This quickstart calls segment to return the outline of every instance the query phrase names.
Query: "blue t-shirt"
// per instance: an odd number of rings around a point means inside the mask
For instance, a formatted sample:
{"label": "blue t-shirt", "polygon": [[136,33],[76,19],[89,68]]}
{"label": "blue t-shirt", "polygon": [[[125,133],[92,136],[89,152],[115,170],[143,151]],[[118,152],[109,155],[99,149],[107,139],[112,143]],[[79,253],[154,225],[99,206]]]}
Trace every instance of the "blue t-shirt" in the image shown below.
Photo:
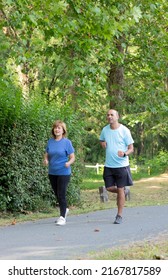
{"label": "blue t-shirt", "polygon": [[128,148],[128,145],[133,144],[134,142],[129,129],[125,126],[121,124],[120,125],[118,129],[114,129],[114,130],[110,128],[110,124],[109,124],[103,128],[101,132],[100,139],[100,141],[105,141],[107,144],[106,149],[106,153],[105,166],[108,167],[115,168],[124,167],[129,165],[129,160],[128,156],[123,157],[119,157],[118,155],[118,151],[120,150],[124,152],[126,152]]}
{"label": "blue t-shirt", "polygon": [[49,174],[54,175],[70,175],[71,173],[71,167],[65,167],[65,164],[68,160],[68,156],[73,153],[74,153],[74,149],[70,140],[66,138],[62,138],[62,139],[58,141],[53,138],[52,138],[48,140],[48,141],[46,149],[46,153],[48,153],[49,165]]}

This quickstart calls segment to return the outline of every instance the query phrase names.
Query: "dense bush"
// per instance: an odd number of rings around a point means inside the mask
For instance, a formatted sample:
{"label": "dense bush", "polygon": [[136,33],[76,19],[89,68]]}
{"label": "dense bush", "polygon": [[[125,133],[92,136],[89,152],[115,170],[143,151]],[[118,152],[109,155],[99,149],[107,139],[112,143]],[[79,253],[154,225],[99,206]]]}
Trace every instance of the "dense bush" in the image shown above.
{"label": "dense bush", "polygon": [[80,184],[82,177],[81,173],[82,163],[82,151],[81,147],[82,127],[76,115],[71,113],[69,109],[64,107],[61,112],[60,106],[57,107],[45,104],[42,100],[29,99],[26,103],[22,98],[17,89],[10,88],[4,85],[3,94],[0,92],[1,103],[0,124],[1,133],[0,142],[1,157],[0,170],[0,211],[32,211],[41,210],[47,207],[55,204],[55,198],[50,186],[48,178],[48,168],[43,166],[43,157],[45,146],[50,136],[51,138],[51,127],[53,122],[58,118],[66,121],[70,137],[76,150],[76,161],[72,167],[73,173],[68,191],[68,198],[69,204],[74,204],[78,202],[80,197]]}
{"label": "dense bush", "polygon": [[149,166],[150,168],[151,175],[153,173],[160,173],[164,172],[168,170],[168,152],[166,151],[161,150],[157,155],[153,157],[153,159],[145,161],[145,166]]}
{"label": "dense bush", "polygon": [[[100,163],[100,164],[104,163],[105,153],[104,149],[102,149],[101,145],[100,147],[100,143],[99,139],[100,135],[97,134],[92,132],[88,132],[85,141],[85,161],[88,162],[93,163],[91,164]],[[100,134],[101,130],[99,133]]]}

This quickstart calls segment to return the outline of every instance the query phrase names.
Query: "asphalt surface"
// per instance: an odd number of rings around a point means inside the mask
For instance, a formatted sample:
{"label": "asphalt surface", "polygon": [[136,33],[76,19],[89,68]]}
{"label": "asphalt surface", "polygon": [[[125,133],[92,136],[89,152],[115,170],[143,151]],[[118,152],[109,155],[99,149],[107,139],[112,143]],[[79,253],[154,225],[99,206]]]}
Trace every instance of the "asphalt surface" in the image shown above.
{"label": "asphalt surface", "polygon": [[89,253],[122,245],[126,245],[130,242],[147,240],[155,237],[159,234],[168,233],[168,205],[164,206],[153,206],[143,207],[125,208],[124,210],[123,223],[119,225],[113,224],[116,213],[116,209],[98,211],[90,213],[73,216],[69,215],[65,226],[57,226],[55,223],[56,218],[51,218],[40,220],[33,222],[28,222],[2,227],[0,227],[0,260],[70,260],[85,259]]}

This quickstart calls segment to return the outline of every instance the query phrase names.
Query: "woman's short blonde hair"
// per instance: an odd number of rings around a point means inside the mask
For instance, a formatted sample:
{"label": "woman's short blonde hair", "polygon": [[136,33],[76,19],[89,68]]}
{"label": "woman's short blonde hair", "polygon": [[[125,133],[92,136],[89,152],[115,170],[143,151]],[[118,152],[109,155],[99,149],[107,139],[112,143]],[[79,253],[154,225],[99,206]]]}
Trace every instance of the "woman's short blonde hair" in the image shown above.
{"label": "woman's short blonde hair", "polygon": [[53,131],[51,131],[54,138],[55,138],[54,130],[57,126],[61,126],[63,129],[63,137],[66,137],[67,133],[67,130],[66,125],[63,121],[59,120],[57,120],[53,123],[52,130]]}

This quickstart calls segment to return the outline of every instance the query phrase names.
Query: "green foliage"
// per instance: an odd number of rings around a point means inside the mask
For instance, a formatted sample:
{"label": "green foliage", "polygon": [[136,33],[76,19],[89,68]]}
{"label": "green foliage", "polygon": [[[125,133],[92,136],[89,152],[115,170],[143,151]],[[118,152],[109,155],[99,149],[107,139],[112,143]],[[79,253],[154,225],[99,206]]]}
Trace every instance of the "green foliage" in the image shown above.
{"label": "green foliage", "polygon": [[[51,105],[47,108],[44,101],[39,98],[27,101],[19,102],[20,108],[18,105],[16,112],[11,111],[11,109],[17,100],[13,97],[8,100],[10,101],[5,103],[5,108],[1,102],[2,115],[5,118],[1,122],[1,140],[0,144],[2,153],[2,159],[0,165],[0,171],[1,175],[0,180],[0,210],[19,211],[33,211],[40,210],[55,204],[55,198],[50,187],[47,173],[47,168],[43,167],[42,163],[45,146],[51,134],[50,133],[52,124],[55,119],[64,119],[65,114],[67,119],[66,122],[69,129],[69,136],[73,135],[71,139],[76,150],[76,162],[74,165],[73,175],[68,192],[68,196],[69,204],[74,204],[78,202],[80,197],[79,184],[82,179],[81,173],[82,163],[80,158],[81,150],[81,134],[82,136],[81,122],[76,125],[77,117],[74,113],[72,117],[70,110],[64,107],[62,112],[60,108],[55,109],[55,106]],[[78,137],[74,137],[75,129]],[[2,114],[6,109],[6,115]]]}
{"label": "green foliage", "polygon": [[99,138],[98,136],[93,133],[89,132],[87,133],[85,140],[85,162],[89,162],[94,164],[95,163],[100,162],[104,162],[104,151],[100,145]]}
{"label": "green foliage", "polygon": [[[2,161],[0,168],[2,174],[0,188],[1,209],[6,209],[6,205],[14,205],[15,209],[25,208],[29,204],[31,209],[35,209],[36,205],[41,204],[39,193],[44,194],[44,201],[49,201],[45,192],[44,184],[49,188],[46,176],[47,170],[41,166],[42,151],[49,136],[52,123],[56,118],[64,119],[67,124],[70,138],[76,149],[76,161],[73,166],[73,174],[68,192],[70,204],[79,200],[80,193],[79,188],[82,178],[83,159],[92,163],[104,161],[104,151],[100,148],[99,141],[100,130],[106,123],[106,112],[109,107],[109,102],[113,100],[123,117],[121,122],[131,128],[132,135],[135,141],[135,158],[144,157],[147,161],[157,155],[159,151],[168,149],[167,142],[168,121],[167,116],[168,107],[167,38],[167,4],[166,0],[159,0],[156,4],[146,0],[140,1],[128,1],[88,0],[84,1],[58,0],[48,0],[44,2],[37,0],[26,1],[16,0],[2,0],[0,4],[0,42],[1,48],[0,61],[0,142]],[[109,88],[113,91],[117,87],[114,83],[109,87],[109,70],[114,67],[124,67],[124,79],[122,88],[123,95],[110,95]],[[37,179],[33,181],[33,172],[41,173],[39,183]],[[22,185],[24,190],[28,189],[28,194],[23,200]],[[36,172],[30,164],[31,158],[37,167]],[[30,199],[31,191],[40,190]],[[20,151],[22,155],[16,154],[16,151]],[[17,165],[21,172],[16,169]]]}
{"label": "green foliage", "polygon": [[[84,157],[83,138],[85,137],[84,125],[83,120],[80,120],[79,116],[73,112],[72,108],[70,109],[65,109],[64,107],[65,112],[65,116],[64,119],[67,124],[68,130],[68,138],[72,140],[73,145],[75,149],[75,161],[72,166],[72,174],[70,182],[67,193],[68,201],[69,205],[74,205],[79,203],[80,201],[80,189],[81,183],[83,180],[84,159]],[[68,114],[68,110],[72,110],[72,112]]]}
{"label": "green foliage", "polygon": [[39,108],[34,102],[33,106],[30,102],[26,107],[23,103],[17,110],[12,112],[12,116],[10,119],[11,113],[11,108],[14,104],[12,97],[10,100],[10,104],[6,103],[6,109],[7,113],[5,116],[5,120],[9,120],[1,128],[2,135],[1,138],[1,150],[3,151],[3,155],[0,168],[1,174],[1,178],[0,182],[1,188],[1,196],[4,196],[1,202],[1,210],[19,211],[28,210],[37,210],[39,206],[38,203],[41,200],[49,200],[51,196],[50,193],[46,178],[46,173],[42,165],[42,156],[44,149],[44,138],[46,135],[45,120],[41,118]]}
{"label": "green foliage", "polygon": [[168,152],[164,150],[165,151],[161,150],[158,154],[153,157],[153,159],[147,160],[145,158],[145,166],[149,166],[150,168],[150,170],[151,174],[155,174],[162,173],[168,170]]}
{"label": "green foliage", "polygon": [[[138,161],[133,155],[130,159],[130,167],[134,169],[136,165],[137,166],[137,170],[131,170],[133,181],[143,179],[141,178],[146,178],[157,175],[167,172],[168,168],[168,153],[165,151],[161,151],[152,159],[148,160],[146,158],[140,157],[139,157]],[[104,185],[103,176],[103,168],[99,170],[99,174],[97,174],[96,169],[97,168],[85,168],[84,171],[84,177],[82,185],[82,190],[90,190],[97,189],[101,186]],[[90,165],[95,165],[96,163],[91,162],[87,164]],[[103,162],[99,162],[99,164],[103,164]]]}

